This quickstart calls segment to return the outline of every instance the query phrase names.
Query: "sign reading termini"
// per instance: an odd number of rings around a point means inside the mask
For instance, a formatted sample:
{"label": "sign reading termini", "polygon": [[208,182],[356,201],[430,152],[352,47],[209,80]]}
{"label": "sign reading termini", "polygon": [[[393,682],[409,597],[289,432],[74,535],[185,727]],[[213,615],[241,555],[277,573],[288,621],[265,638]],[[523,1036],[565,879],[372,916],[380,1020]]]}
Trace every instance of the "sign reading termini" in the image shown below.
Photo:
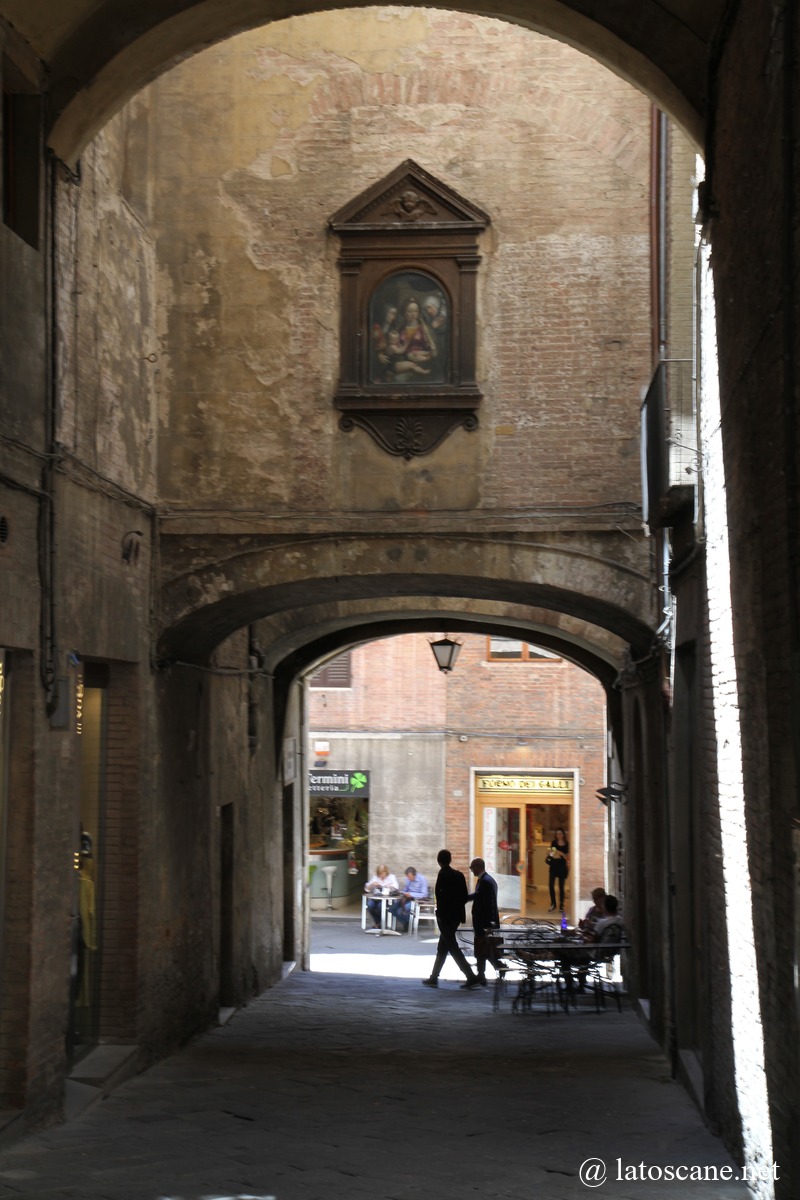
{"label": "sign reading termini", "polygon": [[573,776],[542,776],[521,774],[495,775],[478,775],[477,780],[477,787],[480,792],[509,793],[568,794],[573,792]]}
{"label": "sign reading termini", "polygon": [[317,770],[309,772],[309,792],[313,796],[353,795],[365,799],[369,797],[369,771],[349,771]]}

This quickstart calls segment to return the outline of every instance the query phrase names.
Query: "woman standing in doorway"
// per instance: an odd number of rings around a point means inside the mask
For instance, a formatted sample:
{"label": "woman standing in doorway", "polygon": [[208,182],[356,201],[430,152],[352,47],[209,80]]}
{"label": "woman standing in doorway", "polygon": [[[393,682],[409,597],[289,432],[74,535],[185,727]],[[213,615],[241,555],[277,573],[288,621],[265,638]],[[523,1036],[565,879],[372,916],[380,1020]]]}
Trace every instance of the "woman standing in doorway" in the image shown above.
{"label": "woman standing in doorway", "polygon": [[549,891],[551,903],[548,911],[553,912],[556,908],[556,882],[558,883],[559,895],[559,908],[564,911],[564,898],[565,882],[569,873],[569,846],[564,829],[559,827],[555,830],[555,835],[550,845],[550,852],[547,858],[549,869]]}

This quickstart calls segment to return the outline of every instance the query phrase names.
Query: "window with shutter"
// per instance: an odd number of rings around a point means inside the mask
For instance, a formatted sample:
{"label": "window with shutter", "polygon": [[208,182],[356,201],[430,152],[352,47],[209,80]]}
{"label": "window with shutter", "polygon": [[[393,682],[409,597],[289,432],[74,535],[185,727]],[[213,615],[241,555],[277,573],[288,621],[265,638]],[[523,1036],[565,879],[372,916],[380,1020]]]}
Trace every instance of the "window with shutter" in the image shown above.
{"label": "window with shutter", "polygon": [[346,651],[326,664],[309,679],[309,686],[316,689],[350,688],[352,686],[351,651]]}

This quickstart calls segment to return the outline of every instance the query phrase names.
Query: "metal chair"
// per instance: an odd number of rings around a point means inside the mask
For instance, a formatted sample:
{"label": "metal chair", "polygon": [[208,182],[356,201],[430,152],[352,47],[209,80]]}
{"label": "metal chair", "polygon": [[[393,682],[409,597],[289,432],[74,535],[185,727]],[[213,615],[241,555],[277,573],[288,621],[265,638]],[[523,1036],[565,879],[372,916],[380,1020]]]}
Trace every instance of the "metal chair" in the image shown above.
{"label": "metal chair", "polygon": [[592,954],[589,962],[581,971],[594,996],[596,1012],[599,1012],[606,1007],[606,996],[611,995],[616,1002],[618,1012],[622,1012],[619,981],[613,974],[613,966],[616,959],[627,946],[627,940],[622,923],[615,923],[604,930]]}
{"label": "metal chair", "polygon": [[435,928],[436,923],[435,906],[435,899],[430,897],[423,900],[414,900],[412,904],[409,922],[409,932],[418,935],[420,923],[425,921],[432,922]]}
{"label": "metal chair", "polygon": [[514,918],[501,923],[498,935],[500,942],[498,949],[509,968],[495,983],[494,1008],[498,1007],[505,981],[517,984],[517,991],[512,1003],[512,1013],[529,1012],[540,1000],[548,1014],[562,1007],[568,1012],[566,1000],[561,987],[559,963],[546,948],[554,939],[554,927],[548,923],[538,923],[522,918]]}

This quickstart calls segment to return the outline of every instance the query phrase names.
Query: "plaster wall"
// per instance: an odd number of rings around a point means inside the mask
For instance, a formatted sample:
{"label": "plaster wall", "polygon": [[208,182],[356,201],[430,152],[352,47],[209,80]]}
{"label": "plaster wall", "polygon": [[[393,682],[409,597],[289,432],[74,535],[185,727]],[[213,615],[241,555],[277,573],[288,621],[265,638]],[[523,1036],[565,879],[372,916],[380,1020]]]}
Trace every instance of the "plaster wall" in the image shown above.
{"label": "plaster wall", "polygon": [[370,771],[369,835],[368,870],[370,874],[383,862],[401,879],[405,866],[414,865],[432,882],[437,871],[436,854],[445,843],[445,825],[442,799],[444,787],[445,738],[442,730],[425,734],[399,731],[393,736],[387,733],[371,735],[325,730],[314,731],[314,736],[330,738],[331,752],[325,767]]}
{"label": "plaster wall", "polygon": [[[155,306],[153,242],[147,231],[147,176],[131,176],[125,148],[146,143],[147,119],[135,105],[87,151],[81,172],[71,178],[54,162],[50,237],[37,252],[0,226],[4,334],[1,450],[7,537],[0,551],[1,643],[11,649],[12,731],[9,772],[10,804],[4,886],[16,899],[6,910],[3,1004],[0,1013],[0,1085],[3,1108],[21,1108],[29,1125],[49,1123],[60,1116],[69,1064],[64,1041],[70,1026],[70,960],[76,908],[76,871],[82,779],[76,696],[77,673],[67,656],[108,663],[109,677],[105,772],[101,782],[105,808],[103,945],[98,1031],[101,1041],[140,1045],[143,1062],[208,1020],[217,979],[205,959],[205,925],[187,920],[193,889],[208,889],[208,829],[201,821],[180,844],[181,852],[206,828],[198,879],[192,854],[173,875],[175,908],[165,895],[165,880],[171,877],[171,837],[183,814],[193,816],[190,785],[184,804],[160,810],[156,785],[158,747],[149,659],[152,588],[151,532],[155,474],[153,325]],[[194,967],[210,982],[194,991],[182,987]],[[125,557],[125,539],[136,530],[135,550]],[[44,341],[46,320],[53,313],[52,343]]]}
{"label": "plaster wall", "polygon": [[[5,646],[31,649],[36,645],[38,637],[38,599],[39,579],[38,540],[41,515],[41,503],[34,494],[24,495],[12,482],[11,486],[0,485],[0,516],[5,517],[8,531],[7,541],[0,546],[0,606],[5,614],[3,638]],[[29,457],[27,464],[18,462],[9,474],[12,480],[19,477],[19,468],[34,467]]]}
{"label": "plaster wall", "polygon": [[[14,353],[4,354],[0,371],[0,393],[3,402],[4,422],[8,435],[39,451],[43,448],[45,435],[46,393],[46,348],[45,315],[42,305],[45,285],[43,256],[0,222],[0,323]],[[4,445],[2,453],[9,453],[10,447]]]}
{"label": "plaster wall", "polygon": [[155,238],[149,227],[147,176],[149,161],[149,126],[145,106],[136,101],[108,126],[87,150],[79,179],[71,181],[60,175],[56,232],[59,265],[56,314],[58,411],[56,432],[68,465],[74,460],[146,501],[154,498],[156,459],[155,401],[159,372],[155,327],[156,285]]}
{"label": "plaster wall", "polygon": [[[459,512],[638,502],[638,400],[649,373],[649,282],[648,237],[649,105],[642,96],[584,56],[558,43],[500,22],[421,9],[382,9],[291,19],[230,41],[177,68],[148,90],[154,129],[153,156],[165,378],[160,410],[160,491],[174,510],[203,510],[210,520],[231,512],[330,514],[415,510]],[[435,454],[411,463],[388,458],[364,433],[342,434],[331,401],[337,378],[339,322],[338,240],[326,227],[333,212],[409,156],[491,214],[479,276],[478,375],[485,396],[478,432],[456,431]]]}

